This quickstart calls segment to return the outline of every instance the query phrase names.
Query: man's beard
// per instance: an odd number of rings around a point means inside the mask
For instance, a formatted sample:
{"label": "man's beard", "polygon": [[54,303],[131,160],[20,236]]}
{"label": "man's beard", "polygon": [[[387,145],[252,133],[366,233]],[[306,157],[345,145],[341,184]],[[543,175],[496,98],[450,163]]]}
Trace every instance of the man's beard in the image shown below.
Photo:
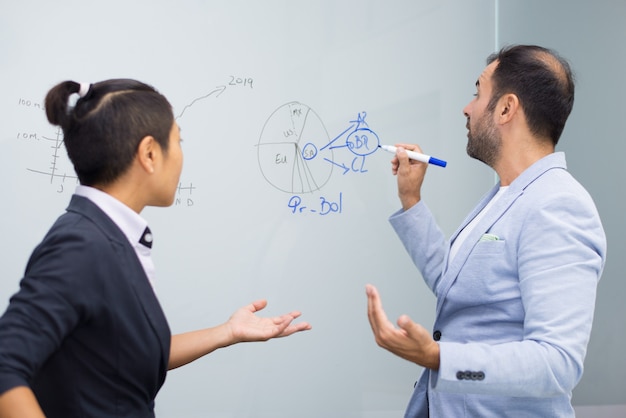
{"label": "man's beard", "polygon": [[468,131],[468,140],[466,148],[467,154],[471,157],[483,162],[493,168],[496,161],[499,156],[501,147],[501,138],[492,120],[493,115],[493,111],[487,111],[477,122],[473,130],[468,129],[470,125],[469,118],[467,123]]}

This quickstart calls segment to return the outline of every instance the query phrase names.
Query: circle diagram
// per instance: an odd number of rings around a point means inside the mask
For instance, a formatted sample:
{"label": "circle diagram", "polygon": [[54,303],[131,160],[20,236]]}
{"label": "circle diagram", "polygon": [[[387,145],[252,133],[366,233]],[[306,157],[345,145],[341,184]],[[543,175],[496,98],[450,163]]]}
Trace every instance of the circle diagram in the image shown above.
{"label": "circle diagram", "polygon": [[291,194],[308,193],[321,189],[329,180],[333,169],[333,152],[330,146],[330,138],[323,123],[317,114],[308,106],[298,102],[290,102],[276,109],[270,116],[263,127],[258,144],[258,160],[261,171],[265,179],[277,189]]}

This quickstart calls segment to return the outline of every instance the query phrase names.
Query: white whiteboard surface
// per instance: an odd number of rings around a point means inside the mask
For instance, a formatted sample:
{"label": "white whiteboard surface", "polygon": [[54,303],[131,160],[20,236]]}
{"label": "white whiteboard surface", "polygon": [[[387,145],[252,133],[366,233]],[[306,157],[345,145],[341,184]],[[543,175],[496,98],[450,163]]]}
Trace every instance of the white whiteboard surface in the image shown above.
{"label": "white whiteboard surface", "polygon": [[430,167],[423,195],[448,235],[494,181],[492,172],[465,155],[465,119],[460,111],[474,93],[474,83],[494,45],[493,2],[438,1],[169,1],[49,2],[28,0],[3,4],[0,19],[0,112],[4,115],[0,130],[0,174],[4,184],[1,227],[0,304],[2,311],[17,288],[29,254],[67,204],[77,182],[57,130],[47,124],[42,108],[44,93],[61,80],[94,81],[118,77],[135,78],[155,86],[170,99],[182,131],[185,162],[176,202],[171,208],[144,210],[155,237],[153,255],[157,271],[157,291],[173,332],[181,332],[223,323],[233,311],[259,297],[270,300],[264,316],[300,309],[314,330],[284,339],[229,347],[169,374],[155,404],[158,417],[384,418],[401,416],[421,369],[376,347],[366,317],[365,283],[377,284],[390,319],[406,313],[429,328],[434,317],[434,301],[386,220],[399,207],[389,154],[368,147],[375,143],[416,142],[429,154],[448,161],[448,168]]}

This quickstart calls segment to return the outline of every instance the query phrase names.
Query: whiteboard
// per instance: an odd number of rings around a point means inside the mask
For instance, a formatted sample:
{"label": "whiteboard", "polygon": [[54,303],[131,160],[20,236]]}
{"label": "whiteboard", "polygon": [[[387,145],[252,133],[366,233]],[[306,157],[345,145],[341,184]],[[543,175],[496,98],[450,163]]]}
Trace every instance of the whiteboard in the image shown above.
{"label": "whiteboard", "polygon": [[30,252],[65,208],[77,182],[62,145],[63,136],[46,122],[42,105],[46,91],[61,80],[92,81],[122,77],[151,83],[170,100],[182,132],[185,163],[173,207],[147,209],[143,212],[155,236],[153,255],[157,271],[156,290],[174,333],[222,324],[234,310],[260,297],[270,300],[263,316],[299,310],[314,329],[288,338],[228,347],[170,373],[156,401],[157,417],[396,417],[402,414],[421,369],[375,346],[366,315],[365,283],[377,284],[390,319],[405,313],[430,328],[436,303],[386,221],[399,208],[395,180],[390,171],[390,155],[376,149],[377,143],[416,142],[429,154],[448,161],[448,168],[430,167],[422,194],[448,235],[495,180],[492,171],[465,156],[465,119],[460,111],[474,93],[474,82],[494,44],[493,1],[264,1],[108,1],[97,5],[79,1],[38,1],[2,2],[0,25],[1,86],[0,175],[4,181],[0,275],[0,305],[4,308],[17,287]]}

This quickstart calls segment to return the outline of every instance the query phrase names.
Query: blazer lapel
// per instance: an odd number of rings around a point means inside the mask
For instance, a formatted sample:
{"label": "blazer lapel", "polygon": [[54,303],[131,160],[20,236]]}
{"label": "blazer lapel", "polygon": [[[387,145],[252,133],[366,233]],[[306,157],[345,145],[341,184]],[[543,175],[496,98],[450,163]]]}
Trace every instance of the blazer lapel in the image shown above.
{"label": "blazer lapel", "polygon": [[[452,263],[447,263],[442,276],[441,291],[438,295],[436,313],[438,315],[450,288],[456,280],[468,257],[480,239],[523,193],[526,187],[547,171],[554,168],[566,168],[564,154],[559,152],[551,154],[536,162],[511,183],[508,189],[488,211],[467,237],[458,251]],[[496,184],[483,198],[477,206],[463,222],[458,230],[452,235],[448,249],[446,259],[448,258],[451,243],[457,238],[459,234],[478,214],[496,194],[500,186]]]}
{"label": "blazer lapel", "polygon": [[[171,334],[167,320],[161,306],[147,277],[144,270],[131,247],[132,253],[126,248],[122,249],[121,253],[125,254],[125,258],[129,269],[132,273],[128,275],[130,281],[131,281],[134,292],[153,331],[157,336],[160,342],[162,353],[162,365],[161,375],[164,377],[167,370],[167,363],[169,359],[171,340]],[[126,241],[127,246],[131,245]]]}
{"label": "blazer lapel", "polygon": [[79,213],[88,218],[103,231],[114,244],[120,256],[118,262],[125,265],[125,270],[129,272],[127,276],[131,283],[137,298],[153,331],[157,336],[161,344],[164,374],[167,369],[167,363],[169,359],[170,339],[171,334],[166,318],[145,272],[133,248],[126,237],[116,224],[96,205],[85,197],[73,195],[67,210]]}
{"label": "blazer lapel", "polygon": [[[523,192],[523,190],[513,190],[509,189],[500,197],[468,235],[456,254],[453,260],[448,264],[447,268],[444,272],[441,285],[441,293],[437,299],[437,306],[436,313],[438,314],[441,309],[444,300],[450,288],[456,280],[461,270],[470,254],[480,239],[492,226]],[[495,195],[500,185],[496,185],[486,196],[455,233],[451,239],[450,244],[457,238],[460,231],[468,225],[471,221],[487,204]]]}

